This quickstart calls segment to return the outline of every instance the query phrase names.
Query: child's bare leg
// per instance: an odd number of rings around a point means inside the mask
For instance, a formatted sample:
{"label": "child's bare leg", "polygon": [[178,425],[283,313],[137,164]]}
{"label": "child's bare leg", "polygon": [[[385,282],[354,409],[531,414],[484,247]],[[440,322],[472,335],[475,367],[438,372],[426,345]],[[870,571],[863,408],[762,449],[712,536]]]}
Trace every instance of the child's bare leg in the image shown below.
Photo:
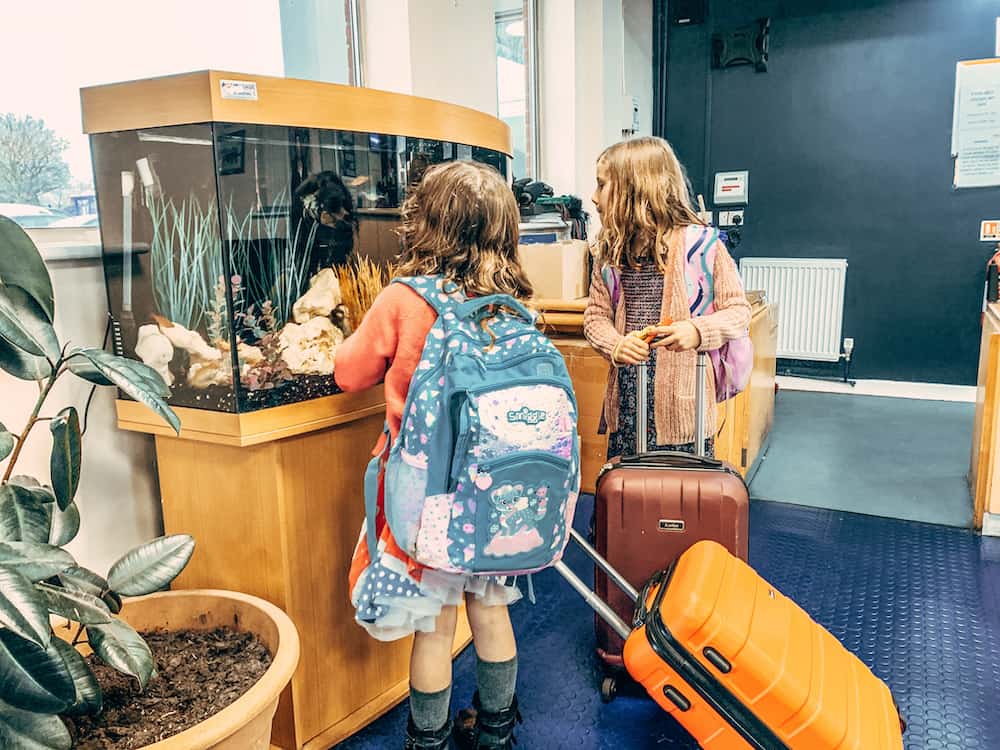
{"label": "child's bare leg", "polygon": [[472,594],[466,594],[467,611],[477,654],[480,660],[493,663],[508,661],[516,656],[516,645],[507,606],[486,606]]}
{"label": "child's bare leg", "polygon": [[419,632],[415,633],[411,654],[410,677],[411,694],[410,699],[411,716],[416,729],[423,731],[435,731],[445,726],[449,722],[452,672],[452,651],[457,620],[457,607],[443,607],[437,619],[435,631],[429,633]]}

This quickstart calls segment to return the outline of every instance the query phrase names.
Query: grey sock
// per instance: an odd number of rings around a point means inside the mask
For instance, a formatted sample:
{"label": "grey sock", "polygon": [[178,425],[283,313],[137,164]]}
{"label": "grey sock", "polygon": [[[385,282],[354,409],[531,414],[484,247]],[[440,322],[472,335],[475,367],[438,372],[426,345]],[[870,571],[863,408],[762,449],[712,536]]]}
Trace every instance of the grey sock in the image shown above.
{"label": "grey sock", "polygon": [[477,683],[482,710],[495,713],[508,709],[512,705],[515,693],[517,673],[517,655],[510,660],[503,662],[487,662],[477,658]]}
{"label": "grey sock", "polygon": [[450,719],[450,702],[452,689],[450,685],[443,690],[432,693],[424,693],[415,689],[411,685],[410,698],[410,709],[414,724],[417,729],[423,731],[437,731],[446,725]]}

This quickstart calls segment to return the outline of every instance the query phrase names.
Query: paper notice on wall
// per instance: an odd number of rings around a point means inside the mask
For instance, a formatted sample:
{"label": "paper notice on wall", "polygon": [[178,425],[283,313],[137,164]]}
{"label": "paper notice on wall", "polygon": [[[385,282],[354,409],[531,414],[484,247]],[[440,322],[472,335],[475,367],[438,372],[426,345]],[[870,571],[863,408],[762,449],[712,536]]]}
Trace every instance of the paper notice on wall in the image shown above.
{"label": "paper notice on wall", "polygon": [[952,139],[952,155],[955,159],[954,187],[960,188],[1000,186],[1000,59],[960,62],[957,67]]}

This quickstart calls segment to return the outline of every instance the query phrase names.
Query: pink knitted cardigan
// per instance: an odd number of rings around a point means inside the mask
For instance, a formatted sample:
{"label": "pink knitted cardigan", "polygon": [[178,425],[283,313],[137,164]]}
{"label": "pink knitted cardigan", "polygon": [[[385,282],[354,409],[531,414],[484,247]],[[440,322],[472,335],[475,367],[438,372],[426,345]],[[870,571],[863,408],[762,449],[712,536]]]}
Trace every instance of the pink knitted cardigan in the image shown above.
{"label": "pink knitted cardigan", "polygon": [[[672,352],[661,348],[656,350],[656,365],[653,408],[658,445],[673,445],[694,442],[696,352]],[[701,334],[700,352],[718,349],[725,342],[745,334],[752,313],[736,267],[724,244],[717,242],[714,270],[715,312],[691,320]],[[625,302],[622,294],[614,311],[609,291],[602,276],[600,263],[595,261],[584,322],[584,334],[594,349],[611,362],[612,353],[625,333]],[[702,229],[698,225],[674,231],[670,240],[661,315],[675,321],[690,320],[682,251]],[[604,420],[609,430],[617,431],[619,410],[617,366],[611,365],[604,402]],[[714,406],[714,375],[710,366],[707,370],[708,406]],[[717,410],[710,407],[706,416],[706,434],[714,435]]]}

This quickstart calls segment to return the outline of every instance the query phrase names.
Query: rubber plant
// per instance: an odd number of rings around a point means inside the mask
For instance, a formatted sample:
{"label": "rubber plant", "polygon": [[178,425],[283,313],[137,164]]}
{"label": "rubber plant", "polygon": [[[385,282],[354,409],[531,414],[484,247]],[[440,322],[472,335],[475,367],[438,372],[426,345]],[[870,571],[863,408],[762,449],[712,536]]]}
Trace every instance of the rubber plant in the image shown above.
{"label": "rubber plant", "polygon": [[[102,691],[88,664],[75,647],[85,642],[104,663],[145,685],[154,673],[154,660],[143,638],[116,616],[121,610],[123,597],[142,595],[164,589],[186,565],[193,551],[195,541],[185,534],[163,537],[130,551],[112,566],[106,578],[78,564],[65,547],[77,534],[81,517],[74,500],[81,473],[81,431],[78,411],[71,405],[50,416],[43,415],[52,388],[61,377],[73,375],[97,386],[113,386],[153,409],[179,432],[179,421],[164,399],[169,393],[160,377],[144,364],[108,354],[101,349],[76,347],[59,341],[53,327],[54,299],[51,281],[38,250],[22,229],[5,217],[0,217],[0,368],[16,378],[38,382],[39,394],[27,422],[17,434],[0,423],[0,466],[7,461],[0,482],[0,747],[30,750],[63,750],[71,747],[70,735],[59,715],[101,712]],[[14,472],[28,435],[46,422],[51,436],[50,485]],[[65,639],[57,635],[52,626],[69,628]]]}

